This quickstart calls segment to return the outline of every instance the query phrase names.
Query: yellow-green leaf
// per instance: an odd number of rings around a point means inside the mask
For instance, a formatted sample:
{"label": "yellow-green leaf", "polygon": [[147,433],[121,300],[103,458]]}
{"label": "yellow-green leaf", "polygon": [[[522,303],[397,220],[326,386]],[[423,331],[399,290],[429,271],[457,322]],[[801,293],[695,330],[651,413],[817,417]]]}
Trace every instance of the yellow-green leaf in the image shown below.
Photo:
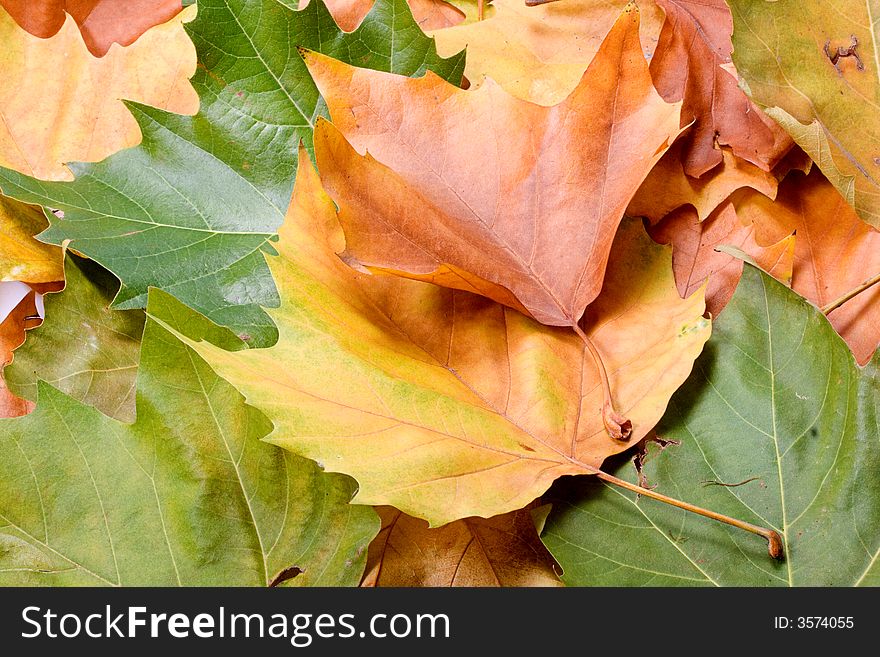
{"label": "yellow-green leaf", "polygon": [[526,506],[562,474],[593,473],[608,455],[624,450],[647,433],[660,418],[673,391],[684,381],[710,332],[701,291],[681,301],[673,283],[669,249],[651,243],[639,221],[625,222],[614,246],[604,290],[587,311],[582,326],[603,356],[617,408],[633,422],[631,441],[615,441],[605,432],[601,412],[603,397],[596,365],[572,330],[544,326],[509,308],[470,293],[405,279],[355,272],[337,257],[346,244],[332,204],[310,166],[300,166],[292,205],[280,234],[279,256],[267,258],[283,301],[280,309],[268,309],[280,332],[278,343],[270,348],[228,352],[205,342],[191,344],[214,368],[275,422],[269,441],[318,461],[328,471],[349,473],[360,482],[355,503],[391,505],[436,526],[468,516],[493,516]]}
{"label": "yellow-green leaf", "polygon": [[[812,130],[818,138],[814,147],[805,147],[811,154],[822,153],[816,162],[867,223],[880,228],[880,42],[880,2],[875,0],[729,0],[734,22],[734,62],[748,92],[759,105],[768,108],[780,108],[800,125],[787,121],[781,124],[797,139],[803,140],[810,124],[819,123],[822,135]],[[847,177],[854,178],[854,190],[847,192]]]}

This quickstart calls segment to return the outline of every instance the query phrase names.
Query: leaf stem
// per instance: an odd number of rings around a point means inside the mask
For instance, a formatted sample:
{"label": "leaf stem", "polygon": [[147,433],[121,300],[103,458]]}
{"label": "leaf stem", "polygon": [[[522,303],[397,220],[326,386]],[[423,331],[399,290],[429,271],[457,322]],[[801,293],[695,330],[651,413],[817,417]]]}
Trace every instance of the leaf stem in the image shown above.
{"label": "leaf stem", "polygon": [[856,296],[862,292],[872,287],[880,281],[880,272],[878,274],[864,281],[856,287],[835,300],[824,306],[820,309],[823,314],[828,314]]}
{"label": "leaf stem", "polygon": [[631,435],[632,429],[632,422],[614,409],[609,379],[601,356],[594,344],[576,322],[571,325],[576,334],[581,338],[596,364],[599,374],[603,392],[603,406],[602,411],[603,423],[608,434],[614,439],[620,441],[627,441]]}
{"label": "leaf stem", "polygon": [[771,557],[778,560],[785,560],[785,548],[781,537],[777,531],[752,524],[666,496],[651,489],[645,488],[616,477],[597,469],[596,476],[611,484],[699,515],[736,527],[763,537],[768,541],[768,551]]}

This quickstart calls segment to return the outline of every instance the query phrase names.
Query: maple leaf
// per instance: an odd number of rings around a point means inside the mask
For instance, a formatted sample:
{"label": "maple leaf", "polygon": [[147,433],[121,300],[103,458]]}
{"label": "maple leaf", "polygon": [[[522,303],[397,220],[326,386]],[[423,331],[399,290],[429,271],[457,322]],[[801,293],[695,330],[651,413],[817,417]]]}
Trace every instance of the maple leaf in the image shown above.
{"label": "maple leaf", "polygon": [[554,562],[539,538],[531,510],[522,510],[488,519],[466,518],[432,530],[425,521],[407,515],[391,507],[378,507],[377,512],[382,520],[382,528],[370,546],[363,586],[401,587],[498,586],[560,586],[561,582],[554,571]]}
{"label": "maple leaf", "polygon": [[0,165],[46,180],[69,180],[73,178],[66,164],[72,161],[98,161],[121,149],[136,145],[141,135],[138,125],[120,99],[128,99],[182,114],[194,114],[198,108],[198,97],[188,81],[196,66],[195,51],[181,24],[193,17],[195,8],[191,8],[165,23],[149,29],[137,42],[125,48],[115,48],[103,58],[96,58],[88,51],[72,18],[68,18],[58,33],[47,39],[34,37],[18,26],[9,14],[0,7],[0,40],[4,45],[0,61],[4,82],[0,90]]}
{"label": "maple leaf", "polygon": [[[639,13],[633,6],[621,15],[577,89],[561,104],[548,109],[513,98],[490,81],[474,91],[463,91],[429,74],[418,80],[357,69],[310,52],[304,57],[328,105],[334,126],[321,122],[316,130],[316,156],[324,185],[339,205],[347,240],[346,257],[366,267],[474,291],[529,313],[542,323],[559,326],[575,325],[600,291],[612,240],[630,197],[678,132],[678,105],[666,103],[655,93],[638,45]],[[523,140],[511,143],[507,135],[520,130]],[[356,151],[369,150],[368,158]],[[424,125],[435,126],[428,134]]]}
{"label": "maple leaf", "polygon": [[299,12],[276,0],[202,0],[197,19],[187,27],[197,48],[200,63],[192,83],[201,96],[201,108],[194,117],[178,116],[141,105],[128,105],[143,131],[143,143],[94,165],[72,164],[76,180],[70,183],[43,183],[8,170],[0,170],[0,185],[6,194],[65,211],[63,220],[50,216],[51,227],[39,237],[54,244],[72,239],[72,247],[106,267],[123,282],[113,307],[124,310],[145,307],[149,286],[164,289],[257,345],[271,344],[278,334],[261,307],[277,304],[278,297],[262,255],[283,219],[297,165],[296,144],[301,140],[311,143],[312,127],[323,103],[294,45],[303,44],[363,66],[374,66],[405,74],[418,74],[430,68],[451,79],[460,78],[463,57],[447,61],[436,56],[431,40],[424,36],[412,20],[404,0],[378,0],[363,24],[353,34],[340,31],[322,2],[315,1]]}
{"label": "maple leaf", "polygon": [[779,239],[782,235],[796,232],[792,278],[792,288],[820,308],[826,308],[831,324],[846,341],[860,364],[866,364],[880,345],[880,286],[865,290],[850,300],[837,304],[839,299],[868,279],[876,278],[880,270],[880,232],[863,223],[854,210],[817,169],[806,176],[794,173],[782,183],[775,204],[758,194],[746,194],[735,199],[736,211],[743,221],[754,224],[757,241],[766,244]]}
{"label": "maple leaf", "polygon": [[29,332],[27,342],[15,351],[14,359],[5,371],[8,386],[13,393],[25,399],[36,400],[39,380],[47,382],[63,392],[111,417],[127,422],[135,421],[135,387],[140,346],[145,317],[142,310],[121,311],[111,310],[110,304],[119,284],[115,278],[93,262],[68,254],[65,263],[65,288],[62,294],[50,294],[45,297],[46,319],[38,329]]}
{"label": "maple leaf", "polygon": [[[525,6],[522,0],[495,0],[487,10],[485,19],[430,32],[441,55],[448,56],[467,47],[468,55],[465,74],[472,83],[480,84],[488,76],[515,97],[544,105],[554,105],[564,100],[577,86],[604,39],[624,8],[630,3],[626,0],[564,2],[531,7]],[[652,3],[641,9],[644,17],[640,32],[648,55],[656,42],[662,16]]]}
{"label": "maple leaf", "polygon": [[775,236],[777,242],[759,243],[756,237],[756,226],[738,215],[732,202],[726,202],[704,222],[691,208],[684,208],[669,215],[649,231],[653,239],[660,243],[673,245],[673,268],[679,293],[683,296],[688,296],[705,285],[706,308],[712,317],[717,317],[732,297],[739,281],[743,266],[743,259],[721,249],[725,247],[736,247],[751,257],[757,265],[788,285],[791,285],[796,241],[793,229],[787,233]]}
{"label": "maple leaf", "polygon": [[[423,31],[438,29],[454,25],[464,20],[464,14],[453,6],[442,0],[406,0],[415,21]],[[353,31],[357,28],[375,4],[375,0],[325,0],[325,4],[340,28],[348,32]],[[308,4],[309,0],[301,0],[298,8],[302,9]],[[455,55],[462,51],[462,47],[449,54]]]}
{"label": "maple leaf", "polygon": [[650,68],[658,92],[668,101],[683,101],[681,121],[683,128],[696,118],[695,124],[684,138],[685,143],[682,158],[685,173],[693,177],[700,177],[722,162],[722,154],[718,146],[727,144],[735,155],[769,172],[793,144],[786,133],[755,107],[746,95],[738,88],[737,79],[722,67],[730,65],[732,22],[730,12],[724,0],[656,0],[667,14]]}
{"label": "maple leaf", "polygon": [[784,126],[797,135],[806,131],[815,134],[820,126],[822,140],[809,150],[823,154],[815,159],[830,179],[851,178],[854,188],[851,196],[842,190],[863,220],[880,228],[880,108],[880,71],[878,65],[880,35],[874,3],[849,1],[831,3],[808,0],[799,4],[796,13],[783,4],[751,0],[729,0],[734,22],[734,60],[749,94],[763,108],[780,108],[795,121],[783,121]]}
{"label": "maple leaf", "polygon": [[[373,510],[348,504],[354,486],[349,479],[322,474],[314,464],[261,441],[272,425],[261,413],[246,405],[240,395],[158,322],[150,320],[145,327],[137,392],[137,422],[129,425],[110,419],[41,382],[36,410],[25,418],[0,420],[0,582],[9,585],[270,585],[291,566],[303,571],[288,583],[294,585],[357,585],[362,575],[367,545],[379,528]],[[163,304],[162,292],[156,292],[158,306]]]}
{"label": "maple leaf", "polygon": [[121,2],[114,0],[0,0],[0,3],[22,28],[37,37],[50,38],[64,28],[67,13],[73,18],[82,33],[83,40],[92,54],[99,57],[105,55],[115,42],[124,46],[131,44],[150,28],[173,18],[182,9],[181,0],[128,0]]}
{"label": "maple leaf", "polygon": [[602,294],[588,309],[583,328],[606,358],[614,396],[633,424],[631,440],[614,440],[604,430],[599,372],[583,343],[572,331],[544,326],[518,312],[478,295],[392,276],[371,276],[351,269],[335,255],[346,246],[332,200],[323,192],[312,168],[301,165],[294,197],[277,246],[280,256],[268,258],[282,297],[281,308],[268,310],[280,329],[279,343],[270,348],[229,352],[205,342],[190,342],[212,367],[273,419],[275,430],[268,440],[321,463],[326,470],[349,473],[359,481],[356,503],[394,506],[435,526],[470,516],[489,517],[524,507],[561,474],[594,473],[604,459],[641,439],[662,414],[667,399],[686,377],[710,330],[700,293],[681,301],[673,284],[668,250],[651,242],[637,220],[622,225]]}
{"label": "maple leaf", "polygon": [[[548,498],[553,504],[542,538],[563,568],[563,581],[575,585],[654,586],[875,586],[880,584],[880,485],[876,474],[880,466],[879,353],[864,370],[857,366],[849,350],[819,310],[780,283],[748,265],[732,301],[714,325],[713,335],[687,383],[676,393],[657,432],[665,438],[682,442],[648,459],[643,469],[657,490],[673,490],[719,510],[774,527],[785,537],[788,552],[784,562],[768,562],[729,528],[715,523],[695,523],[691,516],[581,477],[554,488]],[[633,481],[637,475],[628,465],[617,474]]]}
{"label": "maple leaf", "polygon": [[720,149],[722,162],[708,174],[696,179],[685,173],[681,159],[683,140],[677,140],[654,167],[629,203],[627,215],[647,217],[653,225],[678,208],[688,205],[696,209],[699,220],[703,221],[735,191],[744,187],[750,187],[762,193],[771,199],[775,197],[778,183],[776,175],[765,171],[737,157],[727,148]]}
{"label": "maple leaf", "polygon": [[44,244],[33,238],[48,225],[45,217],[39,209],[0,195],[0,281],[22,281],[28,283],[48,283],[63,280],[62,253],[58,247]]}
{"label": "maple leaf", "polygon": [[[757,265],[821,308],[828,308],[830,321],[851,347],[859,364],[867,363],[880,343],[880,288],[861,290],[862,283],[874,281],[880,271],[880,233],[864,223],[819,170],[813,169],[808,176],[795,172],[782,181],[776,201],[750,189],[740,191],[723,204],[706,220],[701,222],[692,209],[686,208],[673,212],[648,231],[655,240],[673,246],[673,265],[679,292],[686,296],[707,282],[706,309],[715,317],[721,312],[732,296],[742,270],[742,254],[753,259]],[[859,292],[851,299],[839,300],[852,291]],[[739,250],[738,255],[725,249],[732,246]]]}
{"label": "maple leaf", "polygon": [[[548,325],[572,327],[584,341],[598,365],[605,397],[604,417],[608,435],[626,441],[631,423],[615,406],[601,354],[577,326],[585,308],[599,293],[613,237],[630,197],[677,133],[678,105],[665,103],[655,92],[638,44],[639,12],[632,4],[621,14],[575,91],[561,104],[547,108],[519,100],[489,81],[474,91],[464,91],[430,75],[414,80],[357,69],[310,52],[303,55],[328,105],[335,127],[319,122],[315,135],[316,156],[326,187],[342,209],[341,218],[349,242],[345,259],[360,266],[475,292],[522,311]],[[501,147],[511,130],[522,131],[526,138],[514,145]],[[443,138],[440,143],[423,131],[421,125],[435,125]],[[356,149],[369,150],[369,157],[360,156]]]}

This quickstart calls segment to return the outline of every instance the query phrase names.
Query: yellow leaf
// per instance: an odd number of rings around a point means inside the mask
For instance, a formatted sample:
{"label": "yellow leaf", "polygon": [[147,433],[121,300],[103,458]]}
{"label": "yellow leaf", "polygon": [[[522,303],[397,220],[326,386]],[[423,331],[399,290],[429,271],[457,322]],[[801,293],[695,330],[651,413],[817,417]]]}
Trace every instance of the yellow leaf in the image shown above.
{"label": "yellow leaf", "polygon": [[48,227],[48,223],[41,211],[36,208],[0,195],[0,281],[20,281],[28,283],[45,283],[64,280],[64,275],[61,249],[57,246],[45,244],[36,240],[33,236]]}
{"label": "yellow leaf", "polygon": [[[514,96],[543,105],[553,105],[562,101],[575,88],[626,4],[626,0],[567,0],[528,8],[522,0],[495,0],[487,10],[485,19],[430,32],[437,44],[438,53],[446,58],[467,48],[465,75],[474,84],[480,84],[487,75]],[[640,32],[642,45],[647,54],[653,51],[663,18],[661,10],[651,2],[640,2],[642,21]]]}
{"label": "yellow leaf", "polygon": [[98,161],[119,150],[140,143],[140,132],[137,123],[120,99],[132,100],[182,114],[194,114],[198,108],[198,98],[189,81],[196,68],[196,50],[181,24],[196,16],[193,5],[165,23],[149,29],[132,45],[124,47],[114,43],[104,57],[98,58],[90,53],[73,18],[68,16],[60,31],[48,40],[34,37],[17,25],[10,15],[0,7],[0,75],[4,76],[0,90],[0,165],[46,180],[72,180],[72,175],[64,164],[76,161]]}
{"label": "yellow leaf", "polygon": [[269,441],[320,462],[327,471],[350,473],[360,484],[354,503],[394,506],[435,526],[470,516],[490,517],[525,507],[562,474],[594,473],[607,456],[624,450],[646,435],[663,414],[671,394],[685,379],[710,332],[701,291],[681,301],[674,285],[669,248],[653,244],[638,221],[625,221],[613,248],[604,290],[588,308],[582,326],[604,358],[617,408],[633,422],[630,441],[614,441],[605,430],[602,417],[603,396],[596,364],[572,330],[545,326],[508,307],[470,293],[397,277],[364,274],[347,267],[336,254],[346,247],[335,209],[310,165],[300,166],[294,196],[277,246],[280,256],[268,258],[282,301],[281,308],[268,310],[279,328],[279,342],[271,348],[228,352],[203,342],[192,345],[223,376],[275,422]]}
{"label": "yellow leaf", "polygon": [[880,4],[875,0],[803,0],[799,2],[775,2],[752,0],[728,0],[733,18],[733,58],[743,86],[759,107],[766,109],[816,161],[824,173],[865,222],[880,229]]}

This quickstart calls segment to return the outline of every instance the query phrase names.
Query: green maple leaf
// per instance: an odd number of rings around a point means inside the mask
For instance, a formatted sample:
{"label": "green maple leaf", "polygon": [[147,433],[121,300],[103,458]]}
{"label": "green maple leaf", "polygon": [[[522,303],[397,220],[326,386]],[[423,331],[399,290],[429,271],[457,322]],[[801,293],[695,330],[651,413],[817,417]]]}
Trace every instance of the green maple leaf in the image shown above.
{"label": "green maple leaf", "polygon": [[309,146],[315,118],[327,112],[296,48],[300,45],[358,66],[414,76],[430,70],[456,83],[461,80],[465,57],[439,58],[432,41],[421,32],[404,0],[378,0],[359,28],[350,34],[340,30],[320,0],[297,12],[293,0],[201,0],[197,19],[187,28],[197,48],[199,64],[193,83],[201,99],[200,112],[189,118],[141,105],[129,104],[143,132],[143,143],[95,164],[71,164],[74,183],[42,182],[7,169],[0,169],[0,186],[6,195],[65,211],[63,220],[49,213],[50,227],[39,236],[44,241],[59,244],[68,238],[77,250],[100,263],[119,277],[123,284],[113,304],[116,309],[143,308],[149,286],[164,289],[221,325],[229,326],[253,346],[273,344],[278,332],[261,307],[277,307],[278,297],[263,255],[282,220],[292,191],[299,141]]}
{"label": "green maple leaf", "polygon": [[[287,583],[294,585],[357,585],[364,569],[367,546],[380,527],[372,508],[349,505],[355,486],[350,478],[322,473],[315,464],[262,441],[273,425],[154,318],[173,315],[180,304],[157,290],[151,296],[138,374],[136,423],[125,424],[105,416],[41,381],[38,405],[29,417],[0,420],[0,585],[268,585],[285,573],[302,571]],[[200,326],[189,325],[187,331],[199,333]]]}
{"label": "green maple leaf", "polygon": [[[765,543],[751,534],[588,480],[571,481],[554,489],[549,497],[554,506],[542,537],[565,571],[564,580],[573,585],[646,585],[829,586],[880,585],[880,393],[880,351],[864,369],[858,367],[849,349],[819,310],[767,275],[747,264],[734,298],[713,326],[713,334],[687,383],[676,393],[657,431],[662,438],[682,441],[680,446],[669,446],[647,462],[645,472],[658,491],[779,531],[788,549],[784,562],[768,559]],[[619,475],[635,481],[634,469],[626,464]]]}

